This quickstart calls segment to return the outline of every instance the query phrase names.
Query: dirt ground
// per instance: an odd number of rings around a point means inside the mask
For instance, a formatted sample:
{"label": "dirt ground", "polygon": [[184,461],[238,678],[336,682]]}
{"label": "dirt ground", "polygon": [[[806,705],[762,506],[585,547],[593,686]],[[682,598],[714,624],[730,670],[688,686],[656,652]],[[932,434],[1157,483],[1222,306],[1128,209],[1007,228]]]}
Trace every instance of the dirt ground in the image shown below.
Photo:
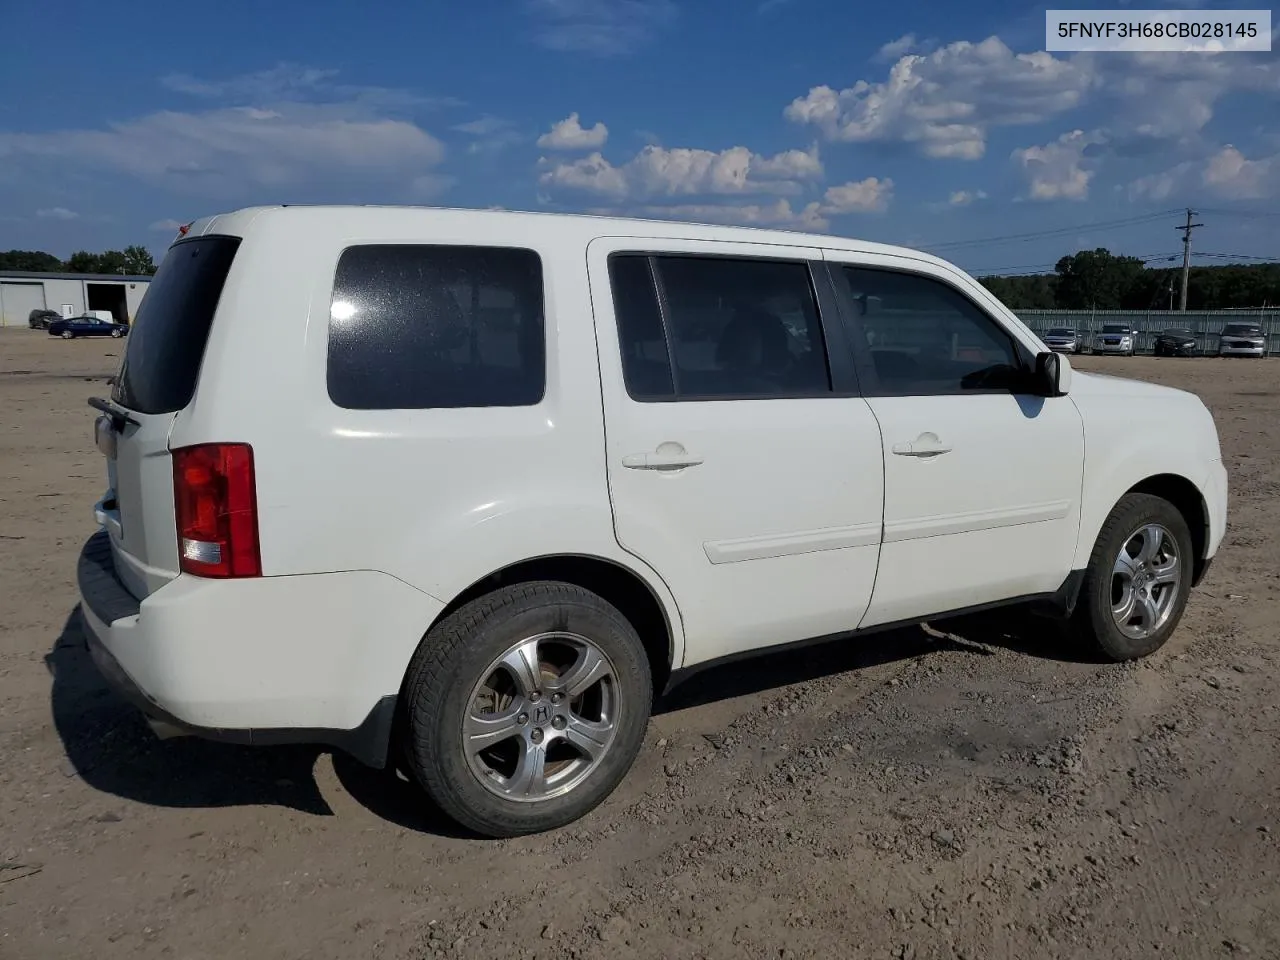
{"label": "dirt ground", "polygon": [[1076,364],[1196,390],[1215,413],[1231,478],[1230,527],[1219,557],[1170,644],[1147,662],[1117,667],[1092,662],[1045,623],[992,617],[840,643],[718,670],[692,681],[658,709],[639,762],[616,794],[586,820],[553,834],[495,843],[458,836],[403,781],[318,749],[250,749],[153,737],[138,715],[108,691],[84,653],[73,571],[105,470],[92,442],[87,396],[102,394],[118,360],[118,342],[62,341],[21,329],[0,332],[0,958],[140,958],[693,957],[998,958],[1280,957],[1280,639],[1280,543],[1268,536],[1280,518],[1280,361],[1083,358]]}

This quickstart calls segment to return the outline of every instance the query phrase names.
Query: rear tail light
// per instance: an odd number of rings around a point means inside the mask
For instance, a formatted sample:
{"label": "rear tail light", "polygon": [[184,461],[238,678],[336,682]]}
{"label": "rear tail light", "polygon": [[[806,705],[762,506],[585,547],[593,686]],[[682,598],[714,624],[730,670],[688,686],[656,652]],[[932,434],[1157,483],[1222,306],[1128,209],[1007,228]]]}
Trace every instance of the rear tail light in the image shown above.
{"label": "rear tail light", "polygon": [[221,578],[261,576],[261,570],[252,448],[246,444],[225,443],[192,446],[173,450],[175,506],[181,572],[200,576]]}

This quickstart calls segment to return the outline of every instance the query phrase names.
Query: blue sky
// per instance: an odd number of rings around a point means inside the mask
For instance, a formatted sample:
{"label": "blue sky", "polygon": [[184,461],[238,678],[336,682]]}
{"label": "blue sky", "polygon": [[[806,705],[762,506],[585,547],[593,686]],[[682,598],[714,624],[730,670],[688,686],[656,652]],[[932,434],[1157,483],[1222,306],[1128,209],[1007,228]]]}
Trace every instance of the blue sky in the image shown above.
{"label": "blue sky", "polygon": [[16,5],[5,11],[6,33],[33,38],[0,61],[0,248],[45,249],[58,254],[141,242],[160,254],[180,221],[245,205],[281,202],[409,203],[617,213],[816,230],[935,249],[968,269],[1028,272],[1082,246],[1154,257],[1178,252],[1177,210],[1189,204],[1202,211],[1196,246],[1208,253],[1280,258],[1280,54],[1045,54],[1043,6],[1009,2],[862,4],[809,0],[489,0],[475,3],[294,0],[181,4],[138,2],[121,8],[78,2]]}

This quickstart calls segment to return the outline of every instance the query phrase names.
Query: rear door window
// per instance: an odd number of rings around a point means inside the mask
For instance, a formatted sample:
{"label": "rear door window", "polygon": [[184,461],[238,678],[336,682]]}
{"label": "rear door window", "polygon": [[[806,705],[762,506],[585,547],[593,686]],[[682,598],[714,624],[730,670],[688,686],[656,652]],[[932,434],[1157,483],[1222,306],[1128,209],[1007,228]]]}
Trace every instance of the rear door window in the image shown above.
{"label": "rear door window", "polygon": [[113,400],[128,409],[145,414],[173,413],[184,408],[192,399],[219,298],[240,243],[237,237],[203,237],[179,242],[170,249],[144,295],[126,342],[124,358],[113,392]]}
{"label": "rear door window", "polygon": [[814,397],[832,394],[832,386],[818,305],[807,262],[728,257],[616,254],[609,261],[626,385],[636,400],[689,400]]}
{"label": "rear door window", "polygon": [[344,250],[337,265],[329,325],[327,387],[332,402],[347,409],[405,409],[522,406],[539,404],[545,391],[545,346],[543,282],[540,257],[528,249],[440,245],[360,245]]}

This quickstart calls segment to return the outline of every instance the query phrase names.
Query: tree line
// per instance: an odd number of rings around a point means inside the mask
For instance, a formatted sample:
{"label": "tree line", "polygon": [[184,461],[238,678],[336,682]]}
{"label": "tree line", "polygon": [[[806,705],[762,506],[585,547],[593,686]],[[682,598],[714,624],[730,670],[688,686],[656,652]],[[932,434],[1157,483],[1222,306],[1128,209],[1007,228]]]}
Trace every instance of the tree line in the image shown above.
{"label": "tree line", "polygon": [[0,270],[30,272],[102,274],[153,275],[157,268],[149,251],[142,246],[132,245],[122,250],[109,250],[99,253],[78,250],[65,261],[47,252],[18,250],[0,251]]}
{"label": "tree line", "polygon": [[[1105,247],[1061,257],[1053,273],[1022,276],[984,276],[977,279],[1010,309],[1099,309],[1165,310],[1178,308],[1181,283],[1181,264],[1151,269],[1139,258],[1112,254]],[[1211,310],[1235,308],[1280,308],[1280,263],[1251,265],[1197,266],[1189,270],[1187,306],[1188,310]]]}

